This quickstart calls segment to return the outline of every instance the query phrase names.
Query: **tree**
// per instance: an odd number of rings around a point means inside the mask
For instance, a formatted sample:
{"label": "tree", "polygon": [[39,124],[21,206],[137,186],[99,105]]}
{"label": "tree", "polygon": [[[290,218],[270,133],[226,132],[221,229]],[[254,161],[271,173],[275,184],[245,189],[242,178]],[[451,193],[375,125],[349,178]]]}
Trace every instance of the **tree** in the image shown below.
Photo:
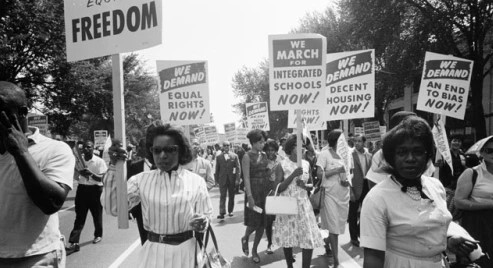
{"label": "tree", "polygon": [[28,0],[24,1],[10,0],[0,0],[0,80],[12,82],[21,85],[26,90],[26,94],[31,103],[41,100],[41,92],[50,90],[53,86],[51,81],[47,77],[56,66],[55,63],[57,58],[64,57],[65,46],[63,1],[50,1]]}
{"label": "tree", "polygon": [[245,103],[260,102],[269,102],[269,119],[270,129],[269,133],[272,138],[279,138],[283,136],[287,133],[287,119],[288,115],[287,111],[270,111],[269,77],[269,62],[266,60],[261,62],[257,68],[248,68],[244,67],[235,73],[232,86],[235,97],[241,98],[241,101],[233,106],[236,110],[237,113],[242,115],[242,119],[246,121]]}
{"label": "tree", "polygon": [[[110,57],[100,58],[72,63],[60,62],[53,81],[54,87],[43,96],[45,106],[52,123],[52,131],[65,136],[73,134],[88,139],[92,139],[93,131],[99,129],[106,129],[113,135],[112,71]],[[149,123],[151,118],[159,118],[159,110],[157,80],[144,70],[143,63],[138,58],[136,54],[130,54],[124,58],[123,62],[125,107],[126,135],[130,142],[137,144],[140,138],[144,137],[145,126]],[[78,128],[81,123],[85,128]]]}
{"label": "tree", "polygon": [[493,2],[469,0],[460,1],[446,0],[416,0],[396,1],[374,0],[342,0],[341,7],[353,26],[353,36],[375,47],[377,56],[387,60],[385,64],[394,63],[386,70],[393,70],[398,81],[413,82],[415,86],[419,86],[419,77],[421,73],[425,51],[431,51],[443,54],[452,54],[456,56],[473,60],[474,65],[471,83],[471,96],[469,100],[471,109],[467,111],[466,117],[471,119],[478,139],[487,135],[482,102],[483,80],[490,70],[493,15]]}

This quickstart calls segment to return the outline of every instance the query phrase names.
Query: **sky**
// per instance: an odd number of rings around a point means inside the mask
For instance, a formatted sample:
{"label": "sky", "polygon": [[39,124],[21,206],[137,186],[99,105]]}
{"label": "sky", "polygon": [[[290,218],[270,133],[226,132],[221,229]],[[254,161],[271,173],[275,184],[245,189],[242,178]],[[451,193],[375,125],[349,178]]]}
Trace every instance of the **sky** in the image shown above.
{"label": "sky", "polygon": [[322,12],[329,6],[333,6],[333,0],[254,0],[247,1],[228,0],[163,0],[163,41],[161,45],[140,51],[141,59],[145,61],[150,72],[156,74],[156,60],[204,60],[208,61],[209,77],[210,109],[219,133],[224,133],[224,123],[238,122],[240,118],[231,106],[241,101],[233,95],[232,80],[234,74],[244,66],[248,68],[256,68],[263,60],[268,58],[268,35],[275,34],[286,34],[300,24],[300,20],[307,14],[315,11]]}

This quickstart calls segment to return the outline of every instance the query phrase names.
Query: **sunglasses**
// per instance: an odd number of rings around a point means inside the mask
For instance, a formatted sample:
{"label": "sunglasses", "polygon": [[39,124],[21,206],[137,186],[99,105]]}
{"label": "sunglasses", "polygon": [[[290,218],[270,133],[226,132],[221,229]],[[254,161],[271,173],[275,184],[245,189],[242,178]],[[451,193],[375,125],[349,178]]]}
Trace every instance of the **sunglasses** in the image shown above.
{"label": "sunglasses", "polygon": [[150,151],[154,154],[161,154],[161,152],[165,152],[167,154],[176,154],[178,151],[178,145],[169,145],[161,147],[155,146],[150,147]]}
{"label": "sunglasses", "polygon": [[492,154],[493,152],[493,148],[483,148],[482,151],[483,152],[487,154]]}

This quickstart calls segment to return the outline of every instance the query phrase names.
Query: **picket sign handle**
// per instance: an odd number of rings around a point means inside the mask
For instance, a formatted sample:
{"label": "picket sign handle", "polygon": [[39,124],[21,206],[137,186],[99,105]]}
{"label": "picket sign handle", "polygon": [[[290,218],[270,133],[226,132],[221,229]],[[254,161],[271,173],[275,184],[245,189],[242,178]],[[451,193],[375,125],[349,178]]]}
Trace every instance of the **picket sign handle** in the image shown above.
{"label": "picket sign handle", "polygon": [[[114,137],[122,142],[124,148],[126,148],[125,123],[125,116],[123,86],[124,86],[123,79],[122,54],[112,54],[112,77],[113,99],[114,127]],[[117,196],[118,228],[121,229],[129,229],[128,216],[128,202],[127,193],[126,170],[125,160],[118,160],[115,167],[116,171],[115,177],[117,189]]]}
{"label": "picket sign handle", "polygon": [[297,154],[297,165],[298,167],[302,167],[302,127],[303,129],[302,125],[301,110],[296,110],[296,112],[297,120],[296,118],[297,124],[297,146],[296,150]]}

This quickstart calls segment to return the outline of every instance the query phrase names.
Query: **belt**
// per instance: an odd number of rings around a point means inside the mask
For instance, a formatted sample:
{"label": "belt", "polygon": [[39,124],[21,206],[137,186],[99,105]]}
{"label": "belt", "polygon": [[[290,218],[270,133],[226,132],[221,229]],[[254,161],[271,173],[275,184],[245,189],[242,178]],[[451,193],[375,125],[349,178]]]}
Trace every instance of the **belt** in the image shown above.
{"label": "belt", "polygon": [[168,244],[177,245],[195,236],[193,231],[186,231],[181,233],[175,234],[157,234],[152,232],[148,232],[148,240],[151,242],[161,243]]}

